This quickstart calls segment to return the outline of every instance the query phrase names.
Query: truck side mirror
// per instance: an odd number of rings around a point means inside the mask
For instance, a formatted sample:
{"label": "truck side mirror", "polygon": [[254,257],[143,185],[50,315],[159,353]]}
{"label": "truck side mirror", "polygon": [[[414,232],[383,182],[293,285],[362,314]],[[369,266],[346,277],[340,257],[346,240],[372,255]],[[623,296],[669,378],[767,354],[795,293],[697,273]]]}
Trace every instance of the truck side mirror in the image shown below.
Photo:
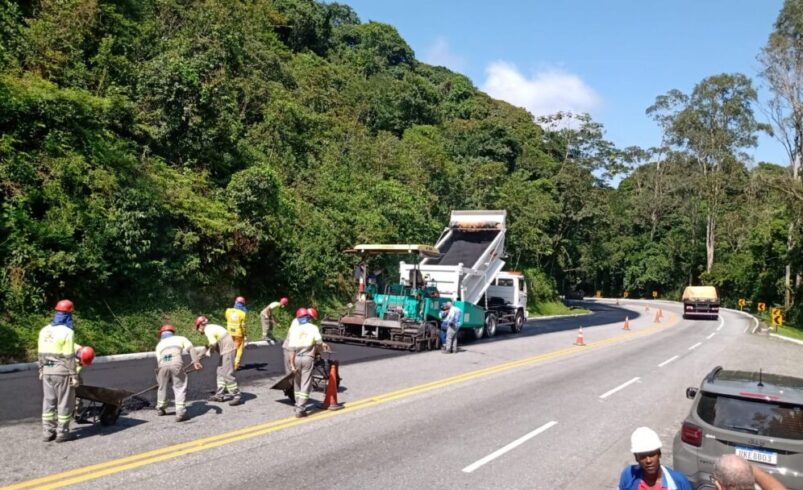
{"label": "truck side mirror", "polygon": [[689,399],[694,399],[695,397],[698,392],[698,388],[692,387],[688,387],[686,390],[686,397]]}

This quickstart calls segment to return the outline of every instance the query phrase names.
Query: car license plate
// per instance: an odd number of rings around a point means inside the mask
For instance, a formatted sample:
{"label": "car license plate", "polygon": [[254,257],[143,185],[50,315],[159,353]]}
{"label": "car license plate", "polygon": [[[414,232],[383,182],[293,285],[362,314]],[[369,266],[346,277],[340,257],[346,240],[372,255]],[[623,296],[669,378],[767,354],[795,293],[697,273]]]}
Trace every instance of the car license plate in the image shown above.
{"label": "car license plate", "polygon": [[740,446],[736,446],[736,454],[746,459],[751,461],[774,465],[777,465],[777,453],[773,451],[762,450],[758,449]]}

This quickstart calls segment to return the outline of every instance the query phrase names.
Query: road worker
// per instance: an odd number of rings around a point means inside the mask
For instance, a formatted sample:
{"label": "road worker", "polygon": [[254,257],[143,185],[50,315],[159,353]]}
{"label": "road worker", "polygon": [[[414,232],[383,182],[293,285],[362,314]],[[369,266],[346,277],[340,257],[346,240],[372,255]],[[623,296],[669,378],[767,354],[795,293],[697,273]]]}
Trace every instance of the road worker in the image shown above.
{"label": "road worker", "polygon": [[619,490],[638,490],[643,489],[692,490],[692,486],[684,474],[661,464],[661,450],[662,444],[658,435],[655,431],[647,427],[639,427],[631,434],[631,450],[637,464],[625,467],[620,476]]}
{"label": "road worker", "polygon": [[232,338],[224,327],[216,324],[210,324],[208,318],[204,316],[198,316],[195,322],[196,329],[207,337],[208,343],[205,355],[210,356],[212,351],[217,349],[219,354],[217,369],[217,391],[210,399],[210,401],[222,402],[226,400],[227,393],[232,396],[229,405],[236,406],[242,403],[240,391],[234,373],[234,353],[236,348]]}
{"label": "road worker", "polygon": [[317,312],[313,307],[304,312],[300,311],[296,313],[306,313],[306,315],[301,315],[296,324],[292,326],[288,334],[288,346],[290,350],[289,365],[291,371],[295,373],[294,387],[295,405],[295,416],[299,418],[307,416],[306,406],[309,400],[312,387],[312,375],[315,357],[318,351],[326,348],[318,328],[311,320],[317,319]]}
{"label": "road worker", "polygon": [[239,295],[235,300],[233,307],[226,309],[225,314],[228,332],[231,336],[236,348],[236,354],[234,360],[234,369],[239,371],[244,347],[247,342],[246,331],[246,314],[248,310],[245,305],[245,298]]}
{"label": "road worker", "polygon": [[187,374],[184,368],[183,354],[189,351],[194,369],[198,370],[202,369],[199,357],[192,344],[186,337],[175,335],[175,326],[168,324],[160,326],[159,333],[160,340],[157,345],[155,351],[158,366],[157,377],[158,387],[156,409],[159,416],[166,416],[168,386],[172,380],[175,403],[175,413],[177,423],[187,420],[186,406],[185,402],[187,389]]}
{"label": "road worker", "polygon": [[442,348],[442,353],[457,353],[458,349],[457,338],[459,329],[462,323],[462,311],[450,301],[448,299],[442,307],[442,310],[439,315],[441,319],[441,330],[445,332],[445,342]]}
{"label": "road worker", "polygon": [[72,315],[75,307],[69,299],[63,299],[56,304],[54,320],[40,330],[38,340],[38,355],[39,377],[43,386],[43,409],[42,416],[44,441],[64,442],[70,439],[69,427],[72,419],[75,406],[75,389],[79,384]]}
{"label": "road worker", "polygon": [[[95,350],[90,346],[82,346],[74,342],[75,350],[76,364],[76,372],[78,379],[78,386],[83,385],[82,373],[83,367],[91,365],[95,357]],[[74,413],[74,420],[79,423],[87,421],[85,409],[89,406],[89,402],[81,398],[76,398]]]}
{"label": "road worker", "polygon": [[306,308],[302,307],[297,309],[295,317],[292,321],[288,330],[288,333],[282,344],[283,354],[284,358],[285,374],[289,374],[292,370],[290,366],[290,354],[292,350],[289,345],[290,331],[294,326],[298,325],[300,319],[304,317],[308,316],[308,312]]}
{"label": "road worker", "polygon": [[278,322],[276,312],[277,308],[284,308],[288,305],[289,301],[287,297],[283,297],[278,301],[272,302],[261,311],[260,318],[263,338],[267,341],[269,345],[273,345],[277,342],[273,334],[273,330],[277,323]]}

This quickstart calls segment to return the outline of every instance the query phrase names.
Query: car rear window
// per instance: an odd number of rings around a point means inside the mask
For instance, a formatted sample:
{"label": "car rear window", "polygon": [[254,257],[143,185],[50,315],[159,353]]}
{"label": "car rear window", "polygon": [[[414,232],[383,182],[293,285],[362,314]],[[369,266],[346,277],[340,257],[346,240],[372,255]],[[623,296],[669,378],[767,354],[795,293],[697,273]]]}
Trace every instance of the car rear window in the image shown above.
{"label": "car rear window", "polygon": [[803,406],[769,401],[747,399],[703,392],[698,407],[698,414],[705,422],[720,428],[758,435],[798,440],[803,440]]}

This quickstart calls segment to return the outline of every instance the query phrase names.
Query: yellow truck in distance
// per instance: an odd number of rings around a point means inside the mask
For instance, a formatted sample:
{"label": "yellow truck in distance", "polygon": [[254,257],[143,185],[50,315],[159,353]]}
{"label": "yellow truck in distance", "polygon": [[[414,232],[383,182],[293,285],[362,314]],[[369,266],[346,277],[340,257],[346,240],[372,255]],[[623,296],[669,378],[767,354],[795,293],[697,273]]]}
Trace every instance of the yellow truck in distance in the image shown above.
{"label": "yellow truck in distance", "polygon": [[683,318],[687,319],[696,317],[717,320],[720,303],[715,286],[690,286],[685,288],[682,296],[683,308]]}

